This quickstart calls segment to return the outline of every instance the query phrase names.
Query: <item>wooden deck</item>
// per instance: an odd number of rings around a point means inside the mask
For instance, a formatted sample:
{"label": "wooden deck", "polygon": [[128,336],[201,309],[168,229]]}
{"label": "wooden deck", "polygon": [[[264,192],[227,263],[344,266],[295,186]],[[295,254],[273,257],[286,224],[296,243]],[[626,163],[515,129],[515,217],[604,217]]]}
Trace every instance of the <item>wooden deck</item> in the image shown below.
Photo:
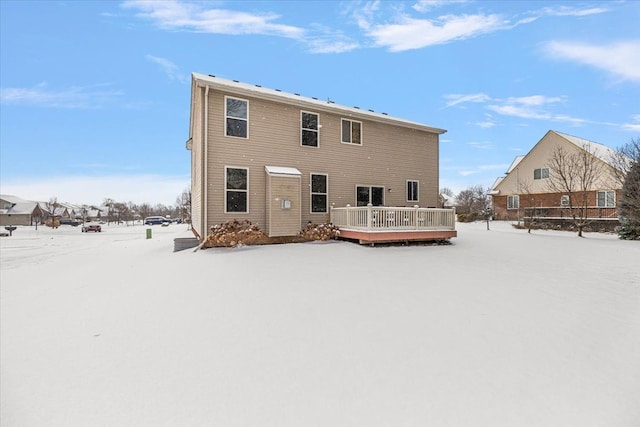
{"label": "wooden deck", "polygon": [[409,242],[436,241],[447,240],[451,238],[457,237],[457,230],[451,230],[407,231],[375,231],[353,230],[341,228],[339,237],[351,240],[356,240],[361,244],[389,243],[400,242]]}
{"label": "wooden deck", "polygon": [[331,208],[331,222],[340,229],[341,237],[346,239],[355,240],[362,244],[427,241],[434,241],[445,240],[458,236],[455,227],[455,209],[424,208],[414,207],[374,207],[370,205],[364,207],[357,207]]}

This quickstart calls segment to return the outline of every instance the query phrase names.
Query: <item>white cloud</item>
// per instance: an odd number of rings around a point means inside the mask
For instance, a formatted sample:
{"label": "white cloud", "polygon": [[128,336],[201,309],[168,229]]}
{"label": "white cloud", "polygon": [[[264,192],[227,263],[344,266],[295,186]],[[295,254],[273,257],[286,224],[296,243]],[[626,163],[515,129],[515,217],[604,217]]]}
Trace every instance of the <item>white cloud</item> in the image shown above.
{"label": "white cloud", "polygon": [[105,84],[90,86],[75,86],[60,90],[52,90],[48,88],[46,83],[42,83],[30,88],[4,88],[0,89],[0,100],[1,104],[23,105],[54,108],[85,109],[94,108],[99,108],[121,96],[122,92],[118,90],[107,89],[110,85]]}
{"label": "white cloud", "polygon": [[475,103],[484,103],[491,100],[489,96],[483,93],[478,93],[474,94],[445,94],[443,97],[448,100],[446,103],[446,107],[449,107],[461,104],[470,102]]}
{"label": "white cloud", "polygon": [[606,45],[597,45],[580,42],[562,41],[553,41],[549,42],[544,45],[545,53],[554,58],[560,60],[569,60],[596,68],[611,74],[620,79],[635,82],[640,82],[640,40],[634,40],[614,43]]}
{"label": "white cloud", "polygon": [[632,119],[634,123],[626,123],[622,125],[622,129],[629,131],[640,132],[640,114],[636,114],[632,116]]}
{"label": "white cloud", "polygon": [[125,202],[144,203],[173,205],[177,196],[190,185],[190,176],[128,175],[113,175],[111,176],[68,176],[29,178],[25,177],[1,180],[0,194],[10,194],[28,200],[47,200],[55,196],[60,201],[78,204],[101,204],[105,198],[111,198],[115,200]]}
{"label": "white cloud", "polygon": [[209,9],[205,8],[206,3],[186,2],[179,2],[175,0],[156,1],[134,0],[127,0],[121,5],[126,8],[139,10],[138,15],[152,21],[161,28],[173,30],[186,30],[207,33],[239,35],[244,34],[256,34],[280,36],[297,39],[302,38],[305,34],[305,30],[299,27],[275,23],[280,16],[273,13],[254,14],[224,9]]}
{"label": "white cloud", "polygon": [[485,150],[493,149],[494,148],[494,144],[487,142],[468,142],[466,145],[470,146],[474,148]]}
{"label": "white cloud", "polygon": [[162,69],[164,73],[168,76],[170,80],[175,80],[182,83],[185,83],[189,81],[189,79],[186,75],[181,72],[179,67],[168,59],[151,55],[146,55],[147,59],[159,65]]}
{"label": "white cloud", "polygon": [[425,12],[437,7],[448,5],[456,3],[465,3],[470,0],[420,0],[411,7],[418,12]]}
{"label": "white cloud", "polygon": [[542,13],[546,15],[553,16],[572,16],[579,17],[597,14],[605,13],[609,11],[609,8],[597,7],[577,8],[566,6],[561,6],[559,7],[550,7],[542,9]]}
{"label": "white cloud", "polygon": [[486,15],[479,14],[477,15],[446,15],[433,20],[427,19],[415,19],[401,14],[393,24],[380,24],[361,26],[374,41],[376,45],[388,47],[390,51],[402,51],[422,48],[429,46],[443,44],[458,40],[462,40],[506,28],[507,23],[496,14]]}

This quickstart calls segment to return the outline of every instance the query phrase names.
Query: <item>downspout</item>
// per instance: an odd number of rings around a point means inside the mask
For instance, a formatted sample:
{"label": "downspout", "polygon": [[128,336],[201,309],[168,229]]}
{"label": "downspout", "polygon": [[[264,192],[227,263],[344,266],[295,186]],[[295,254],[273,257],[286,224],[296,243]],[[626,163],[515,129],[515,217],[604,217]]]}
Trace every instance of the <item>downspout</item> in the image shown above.
{"label": "downspout", "polygon": [[203,177],[202,188],[203,202],[201,224],[202,235],[201,238],[205,239],[208,234],[208,230],[206,228],[207,224],[208,208],[208,171],[207,167],[208,163],[208,104],[209,86],[206,86],[205,90],[204,105],[203,124],[202,128],[203,134],[203,156],[202,163]]}

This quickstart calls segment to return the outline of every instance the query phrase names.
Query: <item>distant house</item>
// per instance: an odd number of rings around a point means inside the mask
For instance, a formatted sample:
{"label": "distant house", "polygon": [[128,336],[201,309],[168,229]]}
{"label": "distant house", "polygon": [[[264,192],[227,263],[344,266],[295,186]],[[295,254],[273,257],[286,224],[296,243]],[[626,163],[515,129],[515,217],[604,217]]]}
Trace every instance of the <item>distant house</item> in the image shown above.
{"label": "distant house", "polygon": [[[566,153],[586,152],[599,166],[600,173],[586,192],[587,204],[585,216],[594,220],[617,222],[616,206],[620,196],[621,185],[616,178],[616,172],[611,163],[615,151],[604,145],[578,137],[551,130],[525,155],[516,157],[508,169],[505,176],[497,179],[491,192],[493,201],[495,220],[515,220],[526,219],[534,215],[540,220],[563,220],[571,216],[569,209],[569,193],[551,190],[549,183],[553,173],[548,166],[553,152],[560,146]],[[573,197],[582,196],[583,192],[571,196]]]}
{"label": "distant house", "polygon": [[0,225],[4,226],[11,225],[21,225],[26,226],[35,225],[41,221],[42,221],[44,215],[42,210],[37,202],[25,200],[11,195],[0,195]]}
{"label": "distant house", "polygon": [[[434,217],[419,209],[439,208],[439,137],[445,130],[356,107],[341,106],[335,103],[201,74],[194,73],[192,77],[190,122],[187,149],[191,150],[192,230],[202,239],[211,226],[234,219],[251,221],[272,236],[289,236],[297,234],[305,224],[332,222],[343,230],[360,228],[391,227],[436,232],[442,228],[448,232],[447,237],[455,235],[452,212],[440,212]],[[439,221],[452,221],[441,228]]]}

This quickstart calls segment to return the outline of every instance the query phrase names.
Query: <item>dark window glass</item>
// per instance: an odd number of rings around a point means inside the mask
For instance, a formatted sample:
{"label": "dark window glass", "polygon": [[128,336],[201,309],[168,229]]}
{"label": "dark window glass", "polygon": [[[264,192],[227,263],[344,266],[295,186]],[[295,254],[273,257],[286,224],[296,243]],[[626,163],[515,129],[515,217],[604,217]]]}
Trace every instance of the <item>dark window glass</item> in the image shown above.
{"label": "dark window glass", "polygon": [[384,203],[384,189],[381,187],[372,187],[371,190],[371,202],[373,206],[382,206]]}
{"label": "dark window glass", "polygon": [[368,187],[357,187],[357,206],[365,206],[369,203],[370,199],[369,197],[370,193],[370,188]]}
{"label": "dark window glass", "polygon": [[303,130],[302,131],[302,145],[307,146],[317,147],[318,145],[318,135],[317,131]]}
{"label": "dark window glass", "polygon": [[227,191],[227,199],[226,208],[227,212],[247,212],[247,191],[238,192],[240,191]]}
{"label": "dark window glass", "polygon": [[227,189],[238,189],[247,190],[247,169],[243,169],[227,168]]}
{"label": "dark window glass", "polygon": [[229,136],[241,137],[246,138],[247,136],[247,120],[241,120],[237,119],[227,118],[227,124],[226,135]]}
{"label": "dark window glass", "polygon": [[304,129],[317,130],[318,128],[318,116],[317,114],[305,113],[303,111],[302,116],[302,126]]}
{"label": "dark window glass", "polygon": [[356,144],[361,144],[361,124],[357,122],[353,122],[351,123],[352,129],[351,143]]}
{"label": "dark window glass", "polygon": [[310,190],[314,193],[326,193],[327,191],[326,180],[326,176],[324,175],[312,175],[312,190]]}
{"label": "dark window glass", "polygon": [[313,195],[312,196],[312,212],[317,213],[327,212],[327,196],[325,195],[315,194]]}
{"label": "dark window glass", "polygon": [[247,101],[231,98],[227,98],[227,116],[237,118],[247,119]]}
{"label": "dark window glass", "polygon": [[351,122],[347,120],[342,120],[342,142],[346,143],[350,143],[351,141]]}
{"label": "dark window glass", "polygon": [[407,201],[418,201],[418,182],[416,181],[407,181]]}

